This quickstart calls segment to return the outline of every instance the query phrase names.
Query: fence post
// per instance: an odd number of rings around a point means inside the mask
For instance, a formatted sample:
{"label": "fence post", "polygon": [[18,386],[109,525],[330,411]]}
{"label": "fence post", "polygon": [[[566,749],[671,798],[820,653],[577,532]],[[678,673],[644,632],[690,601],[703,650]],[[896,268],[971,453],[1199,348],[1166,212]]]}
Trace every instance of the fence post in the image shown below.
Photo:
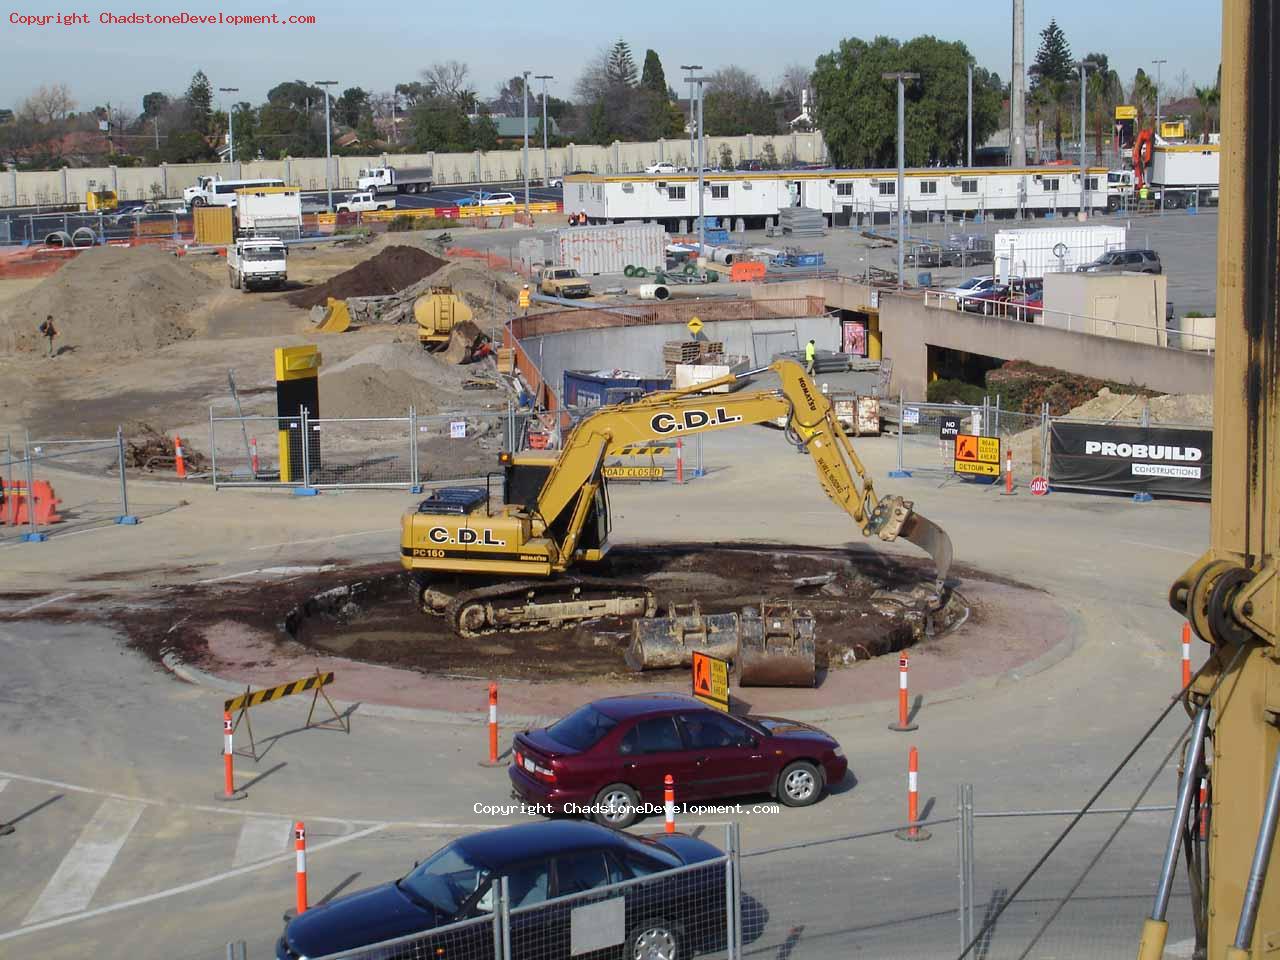
{"label": "fence post", "polygon": [[694,472],[694,477],[700,478],[704,476],[703,459],[703,434],[700,433],[695,436],[696,442],[696,466]]}
{"label": "fence post", "polygon": [[[897,468],[889,472],[889,478],[911,478],[911,473],[904,468],[904,438],[903,434],[904,424],[904,391],[900,387],[898,405],[897,444]],[[857,415],[856,404],[854,414],[856,420]]]}
{"label": "fence post", "polygon": [[302,457],[302,486],[294,488],[293,494],[300,496],[314,496],[318,493],[311,485],[309,456],[310,442],[310,435],[309,413],[306,407],[302,407],[300,411],[300,421]]}
{"label": "fence post", "polygon": [[411,405],[409,411],[409,458],[411,475],[410,480],[410,492],[416,494],[421,493],[423,488],[420,482],[420,476],[418,462],[418,434],[416,408]]}
{"label": "fence post", "polygon": [[968,896],[966,888],[967,874],[966,838],[964,828],[964,784],[957,784],[957,820],[956,824],[957,850],[957,872],[959,891],[958,916],[960,932],[960,951],[965,951],[970,940],[967,925],[967,910]]}
{"label": "fence post", "polygon": [[999,437],[1000,431],[1001,395],[997,393],[995,399],[993,431],[994,436]]}
{"label": "fence post", "polygon": [[127,485],[125,469],[125,448],[122,427],[118,426],[117,431],[117,441],[118,467],[120,479],[121,507],[121,514],[117,517],[116,523],[120,525],[135,525],[139,522],[135,515],[130,514],[127,495]]}
{"label": "fence post", "polygon": [[505,878],[500,878],[498,882],[493,885],[494,899],[492,915],[493,960],[503,960],[502,938],[503,934],[502,918],[504,910],[504,886]]}
{"label": "fence post", "polygon": [[738,860],[737,839],[737,822],[731,822],[726,825],[726,849],[727,859],[725,868],[726,916],[726,942],[727,960],[737,960],[740,956],[737,943],[737,928],[736,915],[739,898],[735,866]]}
{"label": "fence post", "polygon": [[509,901],[509,877],[503,876],[500,882],[501,930],[501,938],[500,955],[503,960],[511,960],[510,906]]}
{"label": "fence post", "polygon": [[43,542],[48,537],[39,531],[36,518],[36,511],[34,487],[33,460],[29,429],[25,430],[24,453],[26,464],[26,486],[25,495],[28,516],[29,532],[22,537],[23,542]]}
{"label": "fence post", "polygon": [[210,436],[210,441],[209,445],[211,462],[210,470],[214,492],[218,489],[216,459],[216,433],[214,413],[214,408],[212,403],[209,408]]}

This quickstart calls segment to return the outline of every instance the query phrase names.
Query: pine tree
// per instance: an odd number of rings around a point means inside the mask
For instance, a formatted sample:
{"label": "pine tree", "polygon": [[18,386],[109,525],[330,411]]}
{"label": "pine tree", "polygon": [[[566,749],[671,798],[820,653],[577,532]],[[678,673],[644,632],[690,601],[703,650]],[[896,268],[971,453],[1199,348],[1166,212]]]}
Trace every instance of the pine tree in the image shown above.
{"label": "pine tree", "polygon": [[191,129],[203,135],[209,134],[212,127],[212,111],[213,91],[209,80],[202,70],[197,70],[184,96],[188,123]]}
{"label": "pine tree", "polygon": [[656,95],[665,98],[669,95],[663,67],[655,50],[647,49],[640,84],[644,88],[652,91]]}
{"label": "pine tree", "polygon": [[637,79],[637,69],[628,44],[621,37],[614,45],[610,51],[606,68],[606,77],[611,84],[629,87],[635,86]]}
{"label": "pine tree", "polygon": [[1070,81],[1074,74],[1071,50],[1063,32],[1053,18],[1040,34],[1041,42],[1031,69],[1033,89],[1046,79],[1064,83]]}

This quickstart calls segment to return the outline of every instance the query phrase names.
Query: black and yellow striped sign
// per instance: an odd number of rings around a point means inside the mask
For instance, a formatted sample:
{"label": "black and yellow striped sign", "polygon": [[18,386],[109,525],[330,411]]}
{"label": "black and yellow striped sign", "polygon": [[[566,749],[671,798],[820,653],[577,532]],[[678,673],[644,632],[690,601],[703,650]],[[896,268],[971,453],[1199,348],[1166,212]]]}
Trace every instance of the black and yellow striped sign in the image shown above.
{"label": "black and yellow striped sign", "polygon": [[669,455],[674,447],[667,445],[628,445],[610,451],[610,455],[621,456],[660,456]]}
{"label": "black and yellow striped sign", "polygon": [[224,711],[233,712],[300,693],[313,690],[319,692],[325,686],[334,682],[334,672],[322,674],[317,672],[315,675],[272,687],[256,691],[249,691],[239,696],[224,701]]}

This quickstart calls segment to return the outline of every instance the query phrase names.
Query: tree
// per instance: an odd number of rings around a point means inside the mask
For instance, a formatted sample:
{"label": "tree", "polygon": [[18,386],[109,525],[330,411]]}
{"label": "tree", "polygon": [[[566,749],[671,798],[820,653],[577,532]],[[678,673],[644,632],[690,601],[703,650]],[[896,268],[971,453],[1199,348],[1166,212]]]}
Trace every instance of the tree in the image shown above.
{"label": "tree", "polygon": [[668,95],[668,89],[663,68],[657,53],[652,48],[646,51],[640,85],[644,89],[650,91],[656,96],[667,99]]}
{"label": "tree", "polygon": [[495,149],[498,144],[498,129],[487,108],[482,107],[472,122],[472,149],[484,152]]}
{"label": "tree", "polygon": [[324,89],[300,80],[280,83],[268,91],[267,100],[269,104],[288,108],[306,114],[316,109],[323,111]]}
{"label": "tree", "polygon": [[[971,56],[965,44],[924,36],[903,43],[884,36],[869,42],[854,37],[840,41],[839,49],[818,57],[814,71],[815,119],[836,165],[854,167],[886,167],[894,164],[896,153],[896,85],[881,78],[883,72],[905,70],[922,75],[906,87],[906,161],[913,166],[962,163],[966,137],[966,79]],[[999,77],[980,67],[974,70],[974,142],[983,142],[999,126],[1003,89]]]}
{"label": "tree", "polygon": [[18,110],[20,114],[39,124],[53,124],[66,120],[77,104],[65,83],[46,86],[41,84],[27,99]]}
{"label": "tree", "polygon": [[800,116],[804,99],[804,91],[810,89],[812,82],[812,74],[808,68],[800,64],[791,64],[786,67],[776,89],[775,98],[784,115],[783,119],[788,123]]}
{"label": "tree", "polygon": [[1148,107],[1153,114],[1156,97],[1156,87],[1152,79],[1142,68],[1138,68],[1130,88],[1130,103],[1137,108],[1137,127],[1141,129],[1148,114]]}
{"label": "tree", "polygon": [[257,156],[260,149],[256,138],[257,128],[257,119],[256,112],[248,101],[243,101],[231,105],[232,120],[232,132],[234,136],[234,154],[238,159],[247,160]]}
{"label": "tree", "polygon": [[619,38],[609,52],[606,70],[606,76],[611,84],[633,87],[637,81],[637,69],[629,46],[624,39]]}
{"label": "tree", "polygon": [[576,85],[585,121],[583,132],[586,140],[605,145],[615,139],[640,140],[649,137],[654,121],[653,105],[650,91],[637,89],[635,68],[628,45],[621,39],[610,48],[599,52],[587,64]]}
{"label": "tree", "polygon": [[210,82],[202,70],[196,70],[184,96],[187,126],[199,134],[207,136],[213,132],[213,112],[212,108],[213,92]]}
{"label": "tree", "polygon": [[707,134],[714,136],[732,136],[752,133],[765,134],[777,132],[777,119],[772,99],[755,76],[736,66],[730,66],[717,71],[712,75],[706,87],[706,98],[703,108],[703,121]]}
{"label": "tree", "polygon": [[771,140],[765,143],[761,153],[761,162],[763,167],[770,170],[778,168],[778,160],[774,146]]}
{"label": "tree", "polygon": [[450,60],[435,63],[423,70],[421,74],[425,84],[435,95],[450,98],[457,98],[469,90],[466,82],[469,71],[468,65],[456,60]]}
{"label": "tree", "polygon": [[338,122],[348,127],[353,128],[359,124],[361,116],[370,109],[370,95],[360,87],[353,87],[345,89],[340,97],[334,102],[333,106]]}
{"label": "tree", "polygon": [[396,84],[394,94],[404,101],[406,110],[411,110],[420,102],[431,96],[431,89],[427,84],[416,82]]}
{"label": "tree", "polygon": [[1033,91],[1044,81],[1051,80],[1066,83],[1071,80],[1073,72],[1073,60],[1070,47],[1061,28],[1057,25],[1056,20],[1051,18],[1050,22],[1040,33],[1041,43],[1029,72],[1032,78],[1031,86]]}
{"label": "tree", "polygon": [[1102,53],[1090,53],[1083,59],[1094,66],[1087,80],[1087,94],[1090,112],[1089,117],[1094,130],[1096,162],[1104,162],[1103,145],[1105,133],[1110,127],[1116,106],[1123,100],[1123,86],[1117,72],[1110,68],[1108,56]]}
{"label": "tree", "polygon": [[151,119],[160,115],[170,105],[170,98],[165,93],[156,91],[145,95],[142,100],[143,117]]}
{"label": "tree", "polygon": [[1217,85],[1210,87],[1194,87],[1194,94],[1199,103],[1198,132],[1204,142],[1214,126],[1213,119],[1220,100],[1220,91]]}

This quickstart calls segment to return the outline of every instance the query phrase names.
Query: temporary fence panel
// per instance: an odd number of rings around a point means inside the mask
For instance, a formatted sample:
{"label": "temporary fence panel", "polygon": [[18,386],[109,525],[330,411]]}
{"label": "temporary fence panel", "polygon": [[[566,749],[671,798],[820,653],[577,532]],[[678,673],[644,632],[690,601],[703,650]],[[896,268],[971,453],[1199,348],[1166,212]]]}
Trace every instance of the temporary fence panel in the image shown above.
{"label": "temporary fence panel", "polygon": [[[276,484],[289,482],[289,477],[282,474],[292,464],[298,468],[301,483],[302,446],[300,418],[292,418],[292,430],[289,419],[263,416],[215,417],[211,412],[209,449],[212,479],[215,486],[227,485]],[[282,435],[286,443],[282,452]]]}
{"label": "temporary fence panel", "polygon": [[307,419],[304,454],[308,463],[308,485],[314,487],[341,486],[413,486],[419,484],[413,460],[412,418],[322,419]]}
{"label": "temporary fence panel", "polygon": [[502,411],[480,411],[471,410],[416,417],[415,443],[419,482],[434,482],[467,479],[481,479],[502,470],[498,454],[512,448],[509,444],[513,431],[512,414]]}
{"label": "temporary fence panel", "polygon": [[902,422],[900,469],[909,473],[942,479],[950,477],[961,478],[955,469],[955,437],[956,433],[1000,439],[1000,460],[997,474],[986,477],[969,477],[970,482],[987,483],[1002,482],[1008,463],[1007,453],[1012,449],[1015,483],[1025,485],[1032,477],[1043,473],[1045,444],[1047,439],[1047,419],[1043,415],[1029,414],[1002,409],[996,396],[976,405],[904,401],[905,423],[897,400],[881,402],[882,415],[896,434]]}

